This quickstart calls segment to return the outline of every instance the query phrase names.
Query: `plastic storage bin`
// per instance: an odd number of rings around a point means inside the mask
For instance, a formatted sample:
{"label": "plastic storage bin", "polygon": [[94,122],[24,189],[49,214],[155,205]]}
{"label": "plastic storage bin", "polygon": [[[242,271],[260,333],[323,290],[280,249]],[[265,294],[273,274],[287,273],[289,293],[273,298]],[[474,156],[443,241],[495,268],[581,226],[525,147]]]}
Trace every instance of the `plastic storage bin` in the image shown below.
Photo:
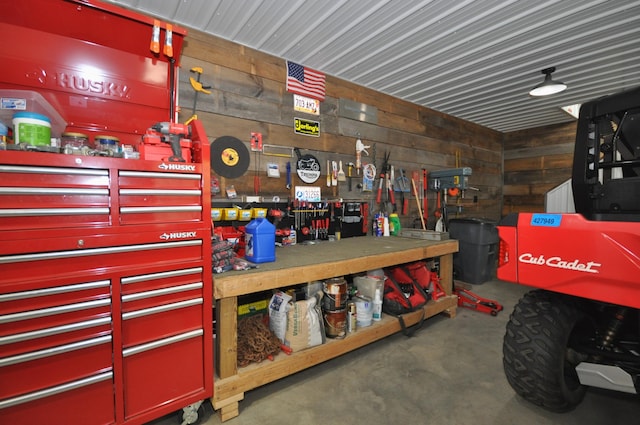
{"label": "plastic storage bin", "polygon": [[246,234],[246,247],[245,258],[249,261],[256,263],[272,262],[276,260],[275,251],[275,226],[266,219],[262,218],[258,218],[253,220],[247,225],[245,230]]}
{"label": "plastic storage bin", "polygon": [[451,238],[459,240],[459,252],[453,255],[454,278],[472,284],[480,284],[494,278],[496,270],[497,253],[499,238],[495,222],[484,219],[472,218],[450,219],[449,224],[449,234]]}

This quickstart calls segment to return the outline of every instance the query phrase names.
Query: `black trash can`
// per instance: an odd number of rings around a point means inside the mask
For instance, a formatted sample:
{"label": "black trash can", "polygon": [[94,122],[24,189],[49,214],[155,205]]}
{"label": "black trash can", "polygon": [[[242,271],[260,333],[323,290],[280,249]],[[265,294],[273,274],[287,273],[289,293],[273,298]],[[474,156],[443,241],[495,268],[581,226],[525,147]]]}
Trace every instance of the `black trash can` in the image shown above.
{"label": "black trash can", "polygon": [[467,283],[480,284],[493,279],[496,272],[497,254],[499,238],[496,223],[487,219],[471,218],[463,218],[459,219],[450,219],[449,224],[449,234],[451,238],[459,240],[459,252],[453,255],[454,278]]}

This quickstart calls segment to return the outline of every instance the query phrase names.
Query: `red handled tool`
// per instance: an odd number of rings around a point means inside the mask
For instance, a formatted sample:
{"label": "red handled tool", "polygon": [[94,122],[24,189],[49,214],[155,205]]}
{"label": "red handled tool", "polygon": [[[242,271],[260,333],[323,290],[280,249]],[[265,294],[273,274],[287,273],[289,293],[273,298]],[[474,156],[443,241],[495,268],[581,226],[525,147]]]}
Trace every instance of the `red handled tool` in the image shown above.
{"label": "red handled tool", "polygon": [[475,310],[495,316],[501,311],[503,310],[503,306],[496,301],[482,297],[466,289],[462,289],[454,288],[453,293],[458,296],[458,306]]}

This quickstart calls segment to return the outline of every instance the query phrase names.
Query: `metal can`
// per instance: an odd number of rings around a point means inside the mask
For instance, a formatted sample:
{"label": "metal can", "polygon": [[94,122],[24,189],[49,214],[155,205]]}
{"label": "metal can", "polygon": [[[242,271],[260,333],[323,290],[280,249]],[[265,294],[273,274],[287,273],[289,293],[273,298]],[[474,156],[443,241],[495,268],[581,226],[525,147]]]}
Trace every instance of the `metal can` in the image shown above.
{"label": "metal can", "polygon": [[355,332],[357,329],[357,311],[355,302],[351,301],[348,303],[347,316],[347,332],[350,333]]}

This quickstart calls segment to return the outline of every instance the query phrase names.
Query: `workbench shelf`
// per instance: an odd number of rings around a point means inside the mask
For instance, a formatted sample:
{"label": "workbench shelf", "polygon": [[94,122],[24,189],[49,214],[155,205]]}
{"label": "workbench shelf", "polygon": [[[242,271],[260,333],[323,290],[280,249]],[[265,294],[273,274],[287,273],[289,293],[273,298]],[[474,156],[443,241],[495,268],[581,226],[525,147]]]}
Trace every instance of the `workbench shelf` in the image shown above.
{"label": "workbench shelf", "polygon": [[[384,314],[382,320],[348,335],[343,339],[330,339],[324,344],[287,355],[282,353],[276,356],[273,361],[265,361],[242,368],[237,367],[237,316],[238,296],[341,276],[353,275],[371,270],[424,259],[439,258],[441,283],[446,295],[423,306],[424,317],[428,318],[443,312],[452,317],[456,315],[457,298],[452,292],[452,256],[458,249],[458,240],[431,241],[396,237],[383,238],[360,237],[311,245],[301,245],[279,248],[276,255],[277,262],[261,264],[258,269],[220,275],[214,277],[214,294],[216,301],[216,337],[217,361],[212,404],[219,413],[221,420],[225,421],[239,415],[239,403],[244,397],[245,392],[282,378],[369,344],[402,330],[397,318]],[[409,327],[419,322],[422,312],[418,311],[405,315],[405,322]]]}

